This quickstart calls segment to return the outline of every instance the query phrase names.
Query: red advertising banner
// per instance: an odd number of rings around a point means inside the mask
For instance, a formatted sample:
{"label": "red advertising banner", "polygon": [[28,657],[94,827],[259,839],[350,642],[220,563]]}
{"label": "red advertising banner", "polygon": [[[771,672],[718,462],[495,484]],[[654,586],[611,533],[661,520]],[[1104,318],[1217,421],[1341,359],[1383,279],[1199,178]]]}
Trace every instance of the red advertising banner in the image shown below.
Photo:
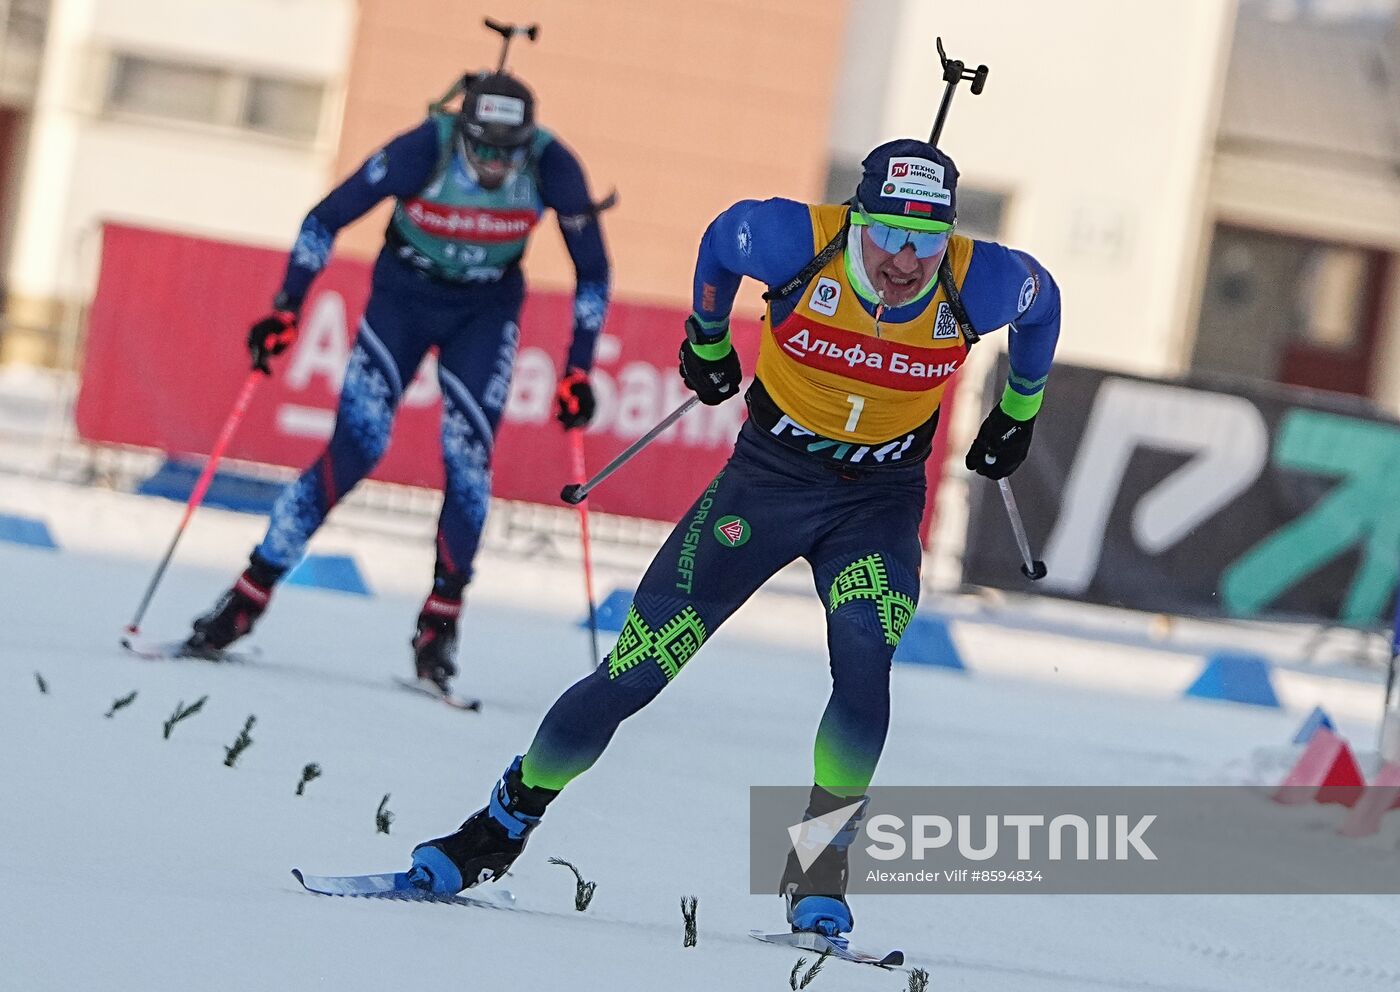
{"label": "red advertising banner", "polygon": [[[84,441],[154,447],[173,453],[207,453],[247,372],[246,329],[265,312],[286,263],[282,252],[119,225],[105,225],[99,284],[91,310],[77,420]],[[291,467],[309,465],[328,440],[349,352],[369,290],[369,264],[335,259],[318,278],[303,309],[299,341],[274,362],[275,375],[264,383],[228,451],[228,457]],[[521,345],[493,461],[494,491],[498,497],[559,505],[558,492],[570,480],[568,446],[554,415],[553,395],[572,329],[572,297],[565,293],[531,291],[521,314]],[[599,411],[585,438],[589,470],[599,468],[690,395],[675,372],[685,310],[617,301],[611,306],[592,377]],[[590,496],[590,504],[605,512],[663,520],[677,519],[726,460],[746,410],[741,402],[697,408]],[[431,354],[405,393],[387,454],[371,478],[411,485],[440,487],[442,479],[439,435],[440,395]],[[747,369],[753,369],[759,323],[736,319],[734,336]],[[941,432],[932,465],[941,464]],[[930,475],[930,508],[937,480]]]}

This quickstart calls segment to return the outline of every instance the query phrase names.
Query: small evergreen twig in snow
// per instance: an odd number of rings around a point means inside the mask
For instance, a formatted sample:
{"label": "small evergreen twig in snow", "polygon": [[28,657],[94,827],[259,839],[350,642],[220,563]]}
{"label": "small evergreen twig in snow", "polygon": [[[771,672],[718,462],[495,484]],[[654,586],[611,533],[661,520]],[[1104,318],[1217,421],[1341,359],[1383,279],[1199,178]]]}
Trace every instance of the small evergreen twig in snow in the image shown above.
{"label": "small evergreen twig in snow", "polygon": [[114,700],[109,709],[104,715],[106,719],[111,719],[116,712],[132,704],[137,696],[137,691],[135,689],[126,695]]}
{"label": "small evergreen twig in snow", "polygon": [[164,724],[163,738],[168,740],[176,724],[201,711],[209,696],[205,695],[201,697],[194,703],[186,707],[182,699],[177,705],[176,709],[172,715]]}
{"label": "small evergreen twig in snow", "polygon": [[318,763],[308,763],[303,769],[294,794],[301,797],[304,793],[305,784],[321,776],[321,770]]}
{"label": "small evergreen twig in snow", "polygon": [[685,927],[683,947],[693,947],[697,945],[697,938],[698,934],[696,917],[698,904],[698,897],[692,896],[682,896],[680,903]]}
{"label": "small evergreen twig in snow", "polygon": [[49,689],[46,681],[39,672],[35,671],[34,675],[38,688],[41,694],[49,694]]}
{"label": "small evergreen twig in snow", "polygon": [[232,745],[225,748],[226,755],[224,765],[232,768],[243,751],[252,745],[253,741],[250,732],[256,721],[255,715],[249,715],[242,729]]}
{"label": "small evergreen twig in snow", "polygon": [[390,826],[394,819],[394,815],[391,811],[387,809],[387,803],[391,795],[386,793],[381,800],[376,811],[376,829],[378,833],[390,834]]}
{"label": "small evergreen twig in snow", "polygon": [[576,879],[575,909],[581,913],[587,909],[596,889],[596,882],[585,881],[576,867],[572,864],[562,859],[550,857],[547,863],[566,867],[573,873]]}
{"label": "small evergreen twig in snow", "polygon": [[908,992],[927,992],[928,985],[929,973],[926,969],[920,968],[916,968],[911,971],[909,976],[907,988]]}
{"label": "small evergreen twig in snow", "polygon": [[827,951],[821,954],[818,958],[799,980],[799,974],[806,961],[805,957],[798,958],[790,974],[790,988],[795,991],[801,989],[805,989],[821,971],[831,952]]}

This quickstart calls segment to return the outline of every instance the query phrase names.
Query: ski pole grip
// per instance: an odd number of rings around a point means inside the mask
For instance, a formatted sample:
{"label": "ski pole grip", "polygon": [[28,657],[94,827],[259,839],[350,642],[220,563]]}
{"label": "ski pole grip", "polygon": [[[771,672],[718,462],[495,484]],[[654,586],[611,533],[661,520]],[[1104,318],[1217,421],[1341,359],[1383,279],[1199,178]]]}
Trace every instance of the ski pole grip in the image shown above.
{"label": "ski pole grip", "polygon": [[561,494],[561,499],[570,505],[578,505],[585,498],[587,494],[584,490],[582,484],[570,484],[563,487]]}

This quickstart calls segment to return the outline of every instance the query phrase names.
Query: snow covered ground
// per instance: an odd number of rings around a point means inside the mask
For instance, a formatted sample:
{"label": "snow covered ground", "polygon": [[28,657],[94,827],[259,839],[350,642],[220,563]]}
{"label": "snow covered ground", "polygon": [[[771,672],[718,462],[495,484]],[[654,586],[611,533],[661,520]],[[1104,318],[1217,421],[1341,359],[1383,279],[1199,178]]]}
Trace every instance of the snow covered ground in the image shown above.
{"label": "snow covered ground", "polygon": [[[747,894],[747,787],[808,781],[811,739],[828,690],[816,600],[766,594],[748,606],[654,704],[623,727],[604,760],[560,797],[508,881],[520,904],[515,912],[321,898],[302,893],[289,868],[327,874],[401,869],[413,843],[449,830],[477,806],[558,692],[587,669],[575,567],[487,554],[469,602],[462,686],[486,700],[481,714],[462,714],[393,688],[389,675],[407,673],[407,640],[431,563],[427,542],[327,528],[315,551],[353,550],[368,569],[373,598],[286,586],[253,640],[262,654],[247,666],[143,662],[121,652],[116,641],[180,512],[174,504],[0,475],[0,511],[46,516],[63,551],[0,545],[0,990],[177,990],[461,988],[564,989],[784,989],[797,954],[750,941],[748,928],[782,929],[780,900]],[[857,944],[905,948],[911,964],[931,971],[930,990],[1258,992],[1299,989],[1351,992],[1400,987],[1400,897],[1078,897],[1074,896],[857,897]],[[1181,682],[1169,659],[1143,650],[969,624],[956,632],[976,675],[898,665],[893,726],[877,784],[1190,784],[1238,781],[1272,771],[1312,699],[1299,688],[1282,711],[1176,699],[1141,686]],[[252,517],[202,510],[145,623],[147,632],[178,634],[233,577],[261,525]],[[898,991],[907,976],[832,962],[810,988]],[[587,914],[573,912],[573,876],[545,861],[551,854],[573,861],[599,888]],[[699,947],[683,950],[679,900],[699,896]],[[208,694],[206,707],[162,741],[161,726],[176,705]],[[230,770],[222,756],[250,713],[255,743]],[[1361,697],[1341,728],[1363,745],[1375,736]],[[375,809],[386,792],[394,818],[391,835],[375,833]],[[308,761],[324,770],[299,799],[293,788]],[[111,701],[135,689],[135,703],[104,720]],[[1368,699],[1379,690],[1331,679]],[[1352,843],[1317,830],[1319,846]]]}

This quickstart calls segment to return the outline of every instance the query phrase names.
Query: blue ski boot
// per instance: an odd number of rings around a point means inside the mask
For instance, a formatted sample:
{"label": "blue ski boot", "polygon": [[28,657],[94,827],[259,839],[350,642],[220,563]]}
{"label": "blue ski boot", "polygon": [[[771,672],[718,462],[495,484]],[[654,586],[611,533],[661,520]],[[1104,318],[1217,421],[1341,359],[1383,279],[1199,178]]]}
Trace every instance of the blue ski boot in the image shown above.
{"label": "blue ski boot", "polygon": [[486,881],[499,880],[523,850],[529,834],[539,822],[548,804],[558,795],[557,791],[526,787],[521,778],[522,757],[517,756],[496,786],[488,805],[468,818],[455,833],[425,842],[413,849],[409,881],[417,887],[438,894],[453,894]]}
{"label": "blue ski boot", "polygon": [[[804,821],[824,819],[829,826],[808,826],[810,841],[802,847],[809,863],[803,868],[803,857],[795,847],[789,854],[778,892],[785,899],[787,918],[793,932],[807,931],[833,938],[850,932],[853,927],[853,915],[845,897],[848,874],[848,852],[857,835],[860,821],[868,804],[868,798],[845,798],[836,796],[817,786],[813,786]],[[814,858],[809,857],[813,847],[823,845]],[[858,807],[843,816],[839,811],[851,806]]]}

